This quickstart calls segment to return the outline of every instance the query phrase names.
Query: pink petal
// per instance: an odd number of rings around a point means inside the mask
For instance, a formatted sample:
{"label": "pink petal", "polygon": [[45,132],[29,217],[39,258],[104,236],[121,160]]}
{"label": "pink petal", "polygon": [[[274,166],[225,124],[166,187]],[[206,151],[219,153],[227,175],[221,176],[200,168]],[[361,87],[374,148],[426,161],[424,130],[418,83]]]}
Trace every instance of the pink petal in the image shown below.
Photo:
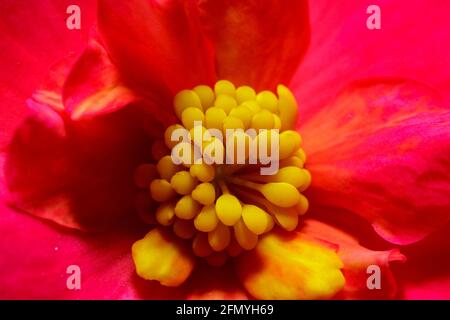
{"label": "pink petal", "polygon": [[410,300],[450,300],[450,276],[444,277],[437,277],[433,280],[432,278],[422,282],[415,283],[409,284],[405,286],[405,291],[404,298]]}
{"label": "pink petal", "polygon": [[200,15],[203,26],[215,47],[216,61],[218,77],[224,79],[228,79],[239,85],[251,85],[258,89],[274,89],[280,83],[288,83],[302,58],[309,43],[309,28],[308,5],[307,1],[258,1],[240,0],[222,1],[209,0],[199,1]]}
{"label": "pink petal", "polygon": [[[384,299],[396,297],[397,291],[397,285],[389,264],[395,261],[403,262],[407,259],[396,249],[381,251],[374,251],[366,248],[360,245],[357,239],[335,227],[316,220],[307,219],[300,231],[319,240],[329,242],[338,246],[337,252],[344,264],[343,272],[345,279],[345,286],[341,292],[337,295],[337,298],[344,299]],[[367,285],[367,281],[373,271],[368,272],[369,266],[375,266],[379,268],[380,272],[380,289],[369,289]],[[334,213],[330,211],[329,214]]]}
{"label": "pink petal", "polygon": [[[0,227],[2,238],[0,245],[0,250],[2,257],[0,261],[0,284],[2,288],[0,295],[0,299],[134,299],[179,298],[183,296],[181,290],[169,290],[160,286],[156,283],[146,282],[136,276],[131,256],[131,244],[139,237],[135,229],[125,229],[108,234],[89,235],[49,225],[30,216],[18,213],[1,205],[0,209],[2,216]],[[80,266],[81,276],[81,290],[70,290],[67,286],[67,280],[72,273],[67,273],[67,268],[72,265]]]}
{"label": "pink petal", "polygon": [[[139,237],[140,231],[128,228],[111,233],[94,235],[76,232],[39,221],[33,217],[19,213],[0,205],[1,218],[0,229],[2,235],[0,268],[2,272],[0,276],[0,299],[186,299],[243,299],[247,298],[229,266],[215,268],[201,264],[188,283],[178,288],[169,288],[161,286],[155,281],[145,281],[136,275],[131,255],[131,246]],[[79,265],[81,273],[81,290],[71,290],[67,288],[67,279],[71,274],[65,272],[70,265]]]}
{"label": "pink petal", "polygon": [[193,87],[199,84],[210,84],[214,79],[214,71],[211,51],[200,32],[197,18],[189,2],[175,0],[163,1],[144,0],[116,1],[100,0],[98,19],[100,31],[104,39],[108,51],[127,82],[140,93],[146,96],[152,96],[156,93],[160,96],[165,96],[170,104],[173,94],[182,89]]}
{"label": "pink petal", "polygon": [[[349,83],[357,79],[390,76],[411,78],[434,86],[449,95],[450,74],[447,69],[450,64],[450,32],[448,32],[448,13],[450,9],[450,2],[435,0],[428,1],[414,0],[408,2],[383,0],[370,2],[364,1],[323,1],[310,1],[311,23],[311,46],[291,85],[304,109],[303,118],[308,117],[314,110],[323,106]],[[366,21],[369,16],[366,12],[368,5],[377,4],[381,9],[381,30],[369,30],[366,26]]]}
{"label": "pink petal", "polygon": [[[119,233],[113,237],[93,237],[85,240],[78,234],[59,228],[53,228],[29,216],[18,213],[1,206],[2,220],[0,227],[2,238],[0,249],[2,257],[0,262],[2,273],[0,277],[0,282],[3,288],[0,294],[2,299],[53,299],[90,297],[95,298],[105,298],[125,294],[126,283],[132,274],[132,265],[128,260],[128,255],[130,239]],[[66,272],[67,267],[71,265],[78,265],[81,269],[81,290],[70,291],[66,285],[66,281],[69,276]]]}
{"label": "pink petal", "polygon": [[311,200],[322,205],[342,208],[357,214],[368,220],[382,237],[396,244],[407,244],[420,240],[450,219],[450,113],[447,105],[433,95],[429,89],[418,84],[392,80],[383,82],[365,82],[351,87],[304,125],[300,130],[304,137],[306,152],[308,156],[308,168],[312,174]]}

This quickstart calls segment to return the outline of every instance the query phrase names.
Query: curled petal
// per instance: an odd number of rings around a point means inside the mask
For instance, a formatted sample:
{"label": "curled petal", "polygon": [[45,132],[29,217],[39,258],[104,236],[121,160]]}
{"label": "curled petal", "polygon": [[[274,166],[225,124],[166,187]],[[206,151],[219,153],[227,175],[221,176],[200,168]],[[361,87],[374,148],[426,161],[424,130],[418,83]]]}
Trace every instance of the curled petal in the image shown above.
{"label": "curled petal", "polygon": [[214,69],[211,51],[202,35],[197,19],[189,1],[171,0],[166,1],[142,0],[118,1],[100,0],[98,11],[98,21],[100,32],[105,42],[108,51],[127,83],[132,87],[147,97],[157,95],[167,97],[170,104],[171,96],[180,90],[190,88],[202,83],[209,84],[214,80]]}
{"label": "curled petal", "polygon": [[38,105],[36,113],[27,118],[16,132],[7,149],[4,171],[8,202],[15,207],[40,217],[49,219],[65,226],[86,230],[105,229],[133,216],[135,187],[133,180],[133,173],[137,165],[149,160],[151,139],[143,128],[143,124],[151,115],[148,110],[136,105],[131,106],[110,114],[77,121],[67,119],[45,105]]}
{"label": "curled petal", "polygon": [[[14,131],[24,119],[28,110],[23,102],[30,97],[34,90],[40,86],[50,67],[61,59],[75,60],[79,52],[83,50],[95,13],[95,1],[81,0],[76,3],[82,9],[82,30],[70,30],[65,27],[66,9],[71,3],[67,1],[56,2],[47,0],[30,2],[23,2],[11,0],[6,0],[0,2],[0,33],[2,37],[0,68],[0,119],[1,123],[0,138],[0,148],[4,147],[9,141]],[[51,86],[49,82],[46,90]]]}
{"label": "curled petal", "polygon": [[397,80],[361,82],[344,91],[335,101],[318,113],[299,130],[303,133],[305,150],[308,155],[308,168],[312,173],[313,181],[310,193],[312,201],[322,205],[343,208],[361,216],[373,224],[374,229],[384,238],[396,244],[408,244],[420,240],[450,219],[450,112],[444,103],[429,89],[419,84]]}
{"label": "curled petal", "polygon": [[396,249],[381,251],[374,251],[361,246],[355,238],[337,228],[319,221],[308,219],[304,224],[300,231],[319,240],[332,243],[338,246],[337,254],[342,261],[344,266],[342,270],[346,281],[343,290],[335,297],[349,299],[380,299],[393,298],[398,294],[397,283],[393,274],[390,268],[390,263],[396,261],[401,262],[405,262],[407,258]]}
{"label": "curled petal", "polygon": [[239,85],[250,85],[258,89],[274,89],[278,83],[288,83],[295,69],[301,60],[309,44],[309,21],[307,1],[269,1],[241,0],[221,1],[208,0],[204,1],[198,1],[202,25],[215,47],[217,71],[219,78],[228,79]]}
{"label": "curled petal", "polygon": [[117,69],[111,62],[104,48],[97,41],[92,40],[89,46],[78,60],[71,70],[64,84],[63,93],[63,100],[65,109],[70,115],[72,119],[79,119],[83,117],[90,117],[115,111],[129,104],[133,101],[138,99],[131,90],[122,83]]}
{"label": "curled petal", "polygon": [[344,277],[341,271],[343,264],[332,246],[310,238],[301,233],[288,233],[277,231],[263,237],[254,250],[243,253],[236,259],[236,266],[238,274],[244,286],[251,295],[258,299],[324,299],[332,297],[342,289],[345,283]]}

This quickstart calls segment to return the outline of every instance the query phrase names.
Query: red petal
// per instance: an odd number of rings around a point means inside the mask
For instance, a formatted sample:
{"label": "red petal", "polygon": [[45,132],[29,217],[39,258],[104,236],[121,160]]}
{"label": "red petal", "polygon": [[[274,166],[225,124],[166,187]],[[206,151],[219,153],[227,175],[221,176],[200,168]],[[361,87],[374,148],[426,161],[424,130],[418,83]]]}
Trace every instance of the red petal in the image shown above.
{"label": "red petal", "polygon": [[211,52],[201,34],[197,20],[188,2],[176,0],[160,1],[146,0],[116,1],[100,0],[98,17],[100,31],[104,38],[108,51],[127,82],[141,93],[147,96],[156,94],[164,95],[170,99],[174,93],[182,89],[190,88],[202,83],[209,84],[214,80]]}
{"label": "red petal", "polygon": [[196,270],[189,280],[186,286],[187,293],[186,298],[196,300],[242,300],[249,299],[248,295],[244,290],[241,284],[237,278],[231,264],[228,263],[221,267],[212,267],[208,265],[199,263],[196,268]]}
{"label": "red petal", "polygon": [[[397,291],[397,285],[393,275],[390,269],[390,263],[394,261],[399,261],[403,262],[407,259],[396,249],[381,251],[373,251],[361,246],[357,240],[348,234],[334,227],[315,220],[306,220],[304,226],[300,229],[302,233],[312,236],[320,240],[332,243],[338,246],[338,254],[344,264],[343,273],[346,281],[344,289],[340,292],[337,298],[353,299],[374,299],[381,298],[383,299],[396,297]],[[373,271],[368,271],[368,266],[376,266],[380,268],[380,289],[369,289],[367,285],[368,278],[373,274]]]}
{"label": "red petal", "polygon": [[450,242],[448,236],[450,232],[450,224],[448,224],[433,234],[422,241],[401,250],[408,256],[408,261],[395,271],[395,275],[401,282],[403,289],[403,297],[407,299],[450,299]]}
{"label": "red petal", "polygon": [[[434,0],[427,1],[417,0],[408,1],[407,5],[401,1],[380,0],[372,2],[362,1],[325,1],[310,1],[311,23],[311,46],[290,87],[295,91],[304,110],[303,117],[308,117],[310,113],[323,106],[332,99],[350,82],[365,78],[393,76],[414,79],[434,86],[449,95],[450,74],[447,69],[450,64],[450,34],[448,30],[448,13],[450,9],[450,3],[446,1]],[[381,30],[369,30],[366,25],[366,20],[370,15],[365,12],[370,4],[377,4],[381,10]]]}
{"label": "red petal", "polygon": [[305,149],[309,159],[308,167],[312,174],[311,200],[322,205],[340,207],[360,215],[372,223],[376,231],[384,238],[394,243],[407,244],[421,239],[450,219],[450,112],[440,100],[433,98],[433,93],[428,89],[417,84],[398,81],[389,81],[384,83],[368,82],[352,87],[340,95],[336,101],[325,108],[313,118],[300,131],[304,134]]}
{"label": "red petal", "polygon": [[87,48],[71,70],[64,84],[63,95],[64,104],[66,111],[70,113],[72,119],[79,119],[82,117],[90,117],[115,111],[138,99],[131,91],[122,84],[117,70],[110,60],[103,47],[95,41],[91,41],[90,46]]}
{"label": "red petal", "polygon": [[15,134],[8,149],[5,167],[5,178],[9,193],[9,201],[16,207],[38,216],[52,220],[66,226],[84,229],[105,228],[134,213],[134,193],[133,172],[138,165],[149,159],[151,139],[147,136],[143,128],[143,123],[151,117],[151,113],[146,109],[133,105],[108,115],[77,121],[62,118],[54,111],[40,105],[39,112],[27,119]]}
{"label": "red petal", "polygon": [[258,89],[274,89],[280,83],[289,83],[294,71],[303,57],[309,42],[309,22],[307,1],[263,1],[239,0],[223,1],[205,0],[200,2],[200,14],[204,28],[211,39],[216,50],[216,61],[218,77],[224,79],[228,79],[238,85],[250,85]]}

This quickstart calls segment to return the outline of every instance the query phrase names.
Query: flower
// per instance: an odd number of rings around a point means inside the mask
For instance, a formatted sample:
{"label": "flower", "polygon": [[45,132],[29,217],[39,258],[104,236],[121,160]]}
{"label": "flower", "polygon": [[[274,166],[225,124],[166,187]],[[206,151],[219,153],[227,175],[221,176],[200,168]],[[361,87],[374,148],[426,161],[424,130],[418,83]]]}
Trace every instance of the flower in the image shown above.
{"label": "flower", "polygon": [[[389,298],[403,296],[407,298],[448,297],[448,241],[445,236],[450,214],[450,133],[448,103],[447,45],[445,4],[413,1],[405,9],[400,3],[379,3],[390,18],[384,19],[382,30],[370,31],[365,28],[365,9],[360,3],[335,4],[301,1],[163,1],[135,0],[124,2],[102,1],[98,1],[97,31],[80,57],[69,56],[52,67],[46,81],[27,102],[33,113],[22,121],[20,103],[30,89],[38,85],[32,74],[42,74],[52,59],[63,58],[67,49],[80,50],[85,34],[56,31],[64,8],[51,15],[52,5],[41,1],[32,14],[49,17],[46,33],[34,27],[24,28],[26,11],[6,0],[1,10],[10,49],[2,53],[2,91],[4,98],[1,116],[8,147],[2,157],[2,196],[12,208],[2,207],[1,238],[2,297],[13,298],[314,298]],[[287,84],[299,104],[298,129],[307,158],[305,168],[312,174],[312,184],[305,193],[311,207],[294,232],[276,229],[261,237],[253,250],[246,251],[223,266],[214,269],[193,256],[186,242],[175,238],[166,228],[145,226],[134,212],[136,204],[142,219],[154,224],[155,204],[134,186],[133,175],[140,164],[154,162],[165,128],[176,119],[171,107],[173,98],[179,91],[205,84],[212,87],[220,79],[227,79],[237,86],[248,85],[257,90],[275,90],[278,84]],[[65,287],[66,268],[75,263],[82,269],[82,290],[72,292]],[[144,256],[133,254],[137,265],[151,265],[152,278],[162,282],[146,281],[137,276],[130,250],[134,242],[134,252],[150,252]],[[374,265],[381,267],[381,290],[367,288],[367,267]],[[92,9],[87,2],[81,4],[89,22]],[[418,15],[427,12],[420,27],[415,27]],[[404,252],[410,260],[392,267],[391,262],[405,260]],[[17,82],[15,74],[28,75]],[[43,52],[42,43],[52,45]]]}

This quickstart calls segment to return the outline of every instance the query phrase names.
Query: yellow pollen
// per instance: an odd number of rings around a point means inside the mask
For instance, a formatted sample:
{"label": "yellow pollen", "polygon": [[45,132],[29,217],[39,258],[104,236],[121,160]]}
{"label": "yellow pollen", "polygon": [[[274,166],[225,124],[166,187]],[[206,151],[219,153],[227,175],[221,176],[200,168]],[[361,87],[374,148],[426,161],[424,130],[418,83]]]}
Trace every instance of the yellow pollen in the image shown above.
{"label": "yellow pollen", "polygon": [[[192,253],[214,266],[222,265],[230,257],[238,256],[242,251],[254,249],[260,239],[274,228],[280,228],[290,231],[294,230],[309,207],[308,199],[302,194],[311,184],[311,173],[305,168],[306,158],[300,134],[296,131],[297,103],[294,96],[286,86],[278,85],[276,93],[266,90],[257,93],[250,85],[237,87],[230,81],[220,80],[212,88],[206,85],[200,85],[190,90],[182,90],[174,98],[174,109],[179,122],[167,128],[162,139],[155,142],[151,149],[156,164],[143,164],[136,169],[134,179],[137,187],[150,189],[149,195],[156,204],[155,222],[191,246]],[[279,168],[272,174],[264,175],[260,169],[267,166],[262,161],[261,151],[266,149],[267,155],[279,157]],[[189,139],[173,141],[173,134],[181,131]],[[145,257],[142,251],[146,246],[134,247],[136,257]],[[211,132],[212,128],[223,134],[223,138],[219,138]],[[225,135],[226,129],[239,129],[231,135]],[[274,139],[278,140],[278,147],[272,150]],[[244,152],[241,163],[238,156],[239,150]],[[263,131],[270,133],[266,140],[262,135]],[[253,129],[257,132],[255,136],[246,132]],[[258,150],[256,157],[252,157],[252,150]],[[232,139],[235,143],[230,149],[228,144]],[[196,155],[200,155],[202,161],[196,162]],[[197,132],[203,138],[196,140]],[[233,150],[234,158],[228,155]],[[183,154],[190,151],[190,157]],[[201,122],[201,127],[193,125]],[[177,165],[174,158],[180,160]],[[233,163],[224,163],[230,159]]]}

